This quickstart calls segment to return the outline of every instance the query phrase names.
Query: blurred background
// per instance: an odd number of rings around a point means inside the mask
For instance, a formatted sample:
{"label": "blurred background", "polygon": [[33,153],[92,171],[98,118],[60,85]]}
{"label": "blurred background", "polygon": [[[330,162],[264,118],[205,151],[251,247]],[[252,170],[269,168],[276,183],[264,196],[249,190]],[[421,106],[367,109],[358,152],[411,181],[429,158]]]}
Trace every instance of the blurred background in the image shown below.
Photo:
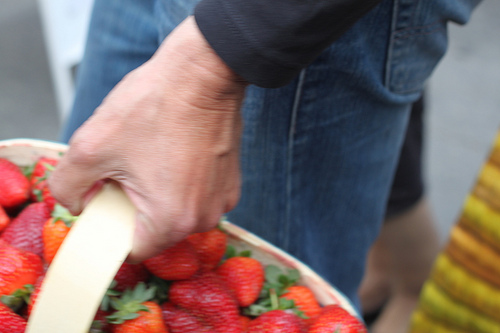
{"label": "blurred background", "polygon": [[[473,15],[469,24],[463,27],[451,25],[449,50],[428,84],[426,131],[425,169],[429,195],[443,242],[447,238],[449,229],[461,211],[462,204],[478,173],[489,151],[500,124],[500,0],[484,0]],[[62,119],[71,102],[72,76],[81,51],[91,0],[3,0],[0,20],[0,140],[19,137],[57,140]]]}

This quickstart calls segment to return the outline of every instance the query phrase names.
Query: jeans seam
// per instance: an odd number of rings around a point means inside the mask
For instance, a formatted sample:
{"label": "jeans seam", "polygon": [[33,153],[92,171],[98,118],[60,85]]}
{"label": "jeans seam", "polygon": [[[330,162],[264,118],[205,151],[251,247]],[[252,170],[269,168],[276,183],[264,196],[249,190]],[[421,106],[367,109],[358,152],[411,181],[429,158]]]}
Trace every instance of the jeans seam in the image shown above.
{"label": "jeans seam", "polygon": [[284,232],[282,238],[283,242],[283,246],[285,249],[289,249],[289,245],[290,239],[289,234],[291,222],[291,211],[292,179],[293,157],[294,149],[293,149],[296,130],[297,116],[300,104],[305,79],[306,69],[304,69],[300,72],[295,93],[290,122],[290,126],[288,135],[287,158],[287,166],[286,173],[287,171],[286,186],[286,211]]}
{"label": "jeans seam", "polygon": [[391,67],[393,55],[394,39],[396,29],[396,25],[399,8],[399,1],[394,1],[392,11],[391,30],[389,38],[389,42],[387,46],[387,57],[385,65],[386,66],[385,70],[384,85],[391,91],[390,83],[391,81],[392,69]]}

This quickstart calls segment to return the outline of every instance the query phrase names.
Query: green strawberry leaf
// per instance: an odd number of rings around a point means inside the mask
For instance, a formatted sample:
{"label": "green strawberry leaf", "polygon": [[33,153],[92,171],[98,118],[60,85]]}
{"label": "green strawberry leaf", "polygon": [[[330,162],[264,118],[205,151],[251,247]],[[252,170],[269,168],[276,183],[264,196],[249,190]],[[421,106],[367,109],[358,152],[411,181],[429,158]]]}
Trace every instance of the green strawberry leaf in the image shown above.
{"label": "green strawberry leaf", "polygon": [[120,298],[112,297],[109,298],[109,302],[112,308],[117,311],[106,317],[109,323],[116,324],[120,324],[128,320],[134,319],[139,316],[138,312],[143,311],[150,312],[147,306],[143,305],[144,302],[151,300],[155,296],[156,290],[155,286],[148,288],[144,282],[139,282],[133,290],[129,289],[125,290]]}
{"label": "green strawberry leaf", "polygon": [[248,307],[243,309],[243,313],[248,316],[252,316],[257,317],[264,313],[269,311],[268,307],[258,304],[253,304]]}
{"label": "green strawberry leaf", "polygon": [[272,265],[268,265],[265,269],[265,274],[266,282],[268,282],[274,284],[278,284],[279,282],[279,278],[282,274],[282,273],[281,269],[276,266]]}
{"label": "green strawberry leaf", "polygon": [[35,196],[38,202],[44,201],[43,200],[43,194],[42,190],[38,189],[33,189],[33,193]]}
{"label": "green strawberry leaf", "polygon": [[22,172],[26,178],[30,179],[34,171],[34,170],[36,163],[34,163],[30,165],[22,168],[21,169]]}
{"label": "green strawberry leaf", "polygon": [[155,287],[155,294],[152,300],[161,305],[161,304],[165,303],[168,299],[168,295],[171,283],[169,281],[165,280],[153,275],[148,283],[150,287]]}
{"label": "green strawberry leaf", "polygon": [[3,295],[0,297],[0,301],[4,304],[10,308],[15,312],[17,312],[26,304],[30,304],[30,297],[34,290],[34,285],[28,284],[23,286],[23,288],[18,289],[10,295]]}
{"label": "green strawberry leaf", "polygon": [[113,280],[105,294],[101,302],[101,307],[100,305],[101,310],[106,311],[110,309],[111,305],[111,301],[114,297],[115,299],[120,296],[121,296],[121,292],[114,289],[117,285],[117,281]]}
{"label": "green strawberry leaf", "polygon": [[257,316],[265,312],[278,309],[285,310],[291,309],[295,313],[301,317],[306,318],[302,311],[298,310],[294,301],[280,297],[285,293],[288,288],[296,284],[300,277],[299,271],[294,269],[285,272],[279,267],[272,265],[265,266],[265,282],[258,299],[254,304],[244,309],[244,313],[250,316]]}
{"label": "green strawberry leaf", "polygon": [[233,245],[228,245],[226,249],[225,257],[226,259],[231,258],[236,256],[236,250]]}
{"label": "green strawberry leaf", "polygon": [[226,249],[225,258],[226,260],[230,258],[237,257],[251,257],[252,253],[250,250],[245,250],[238,253],[235,247],[231,245],[227,245]]}
{"label": "green strawberry leaf", "polygon": [[62,221],[69,228],[71,228],[74,222],[76,222],[78,218],[78,216],[73,216],[66,208],[61,205],[57,203],[56,203],[54,207],[54,209],[51,215],[54,218],[53,223],[57,221]]}
{"label": "green strawberry leaf", "polygon": [[241,257],[251,257],[252,253],[250,250],[246,250],[239,253],[240,258]]}

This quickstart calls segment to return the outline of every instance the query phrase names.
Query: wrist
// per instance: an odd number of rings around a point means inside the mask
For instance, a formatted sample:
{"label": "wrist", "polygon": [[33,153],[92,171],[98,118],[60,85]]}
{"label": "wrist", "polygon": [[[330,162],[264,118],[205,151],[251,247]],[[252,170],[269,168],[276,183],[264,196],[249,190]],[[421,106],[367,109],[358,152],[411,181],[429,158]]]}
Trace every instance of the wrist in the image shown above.
{"label": "wrist", "polygon": [[164,41],[155,55],[152,60],[163,62],[163,66],[169,66],[175,57],[177,69],[182,72],[181,77],[184,77],[191,84],[196,80],[208,90],[215,93],[228,94],[239,94],[244,90],[248,83],[229,67],[216,53],[208,43],[199,29],[194,18],[190,16],[179,25]]}

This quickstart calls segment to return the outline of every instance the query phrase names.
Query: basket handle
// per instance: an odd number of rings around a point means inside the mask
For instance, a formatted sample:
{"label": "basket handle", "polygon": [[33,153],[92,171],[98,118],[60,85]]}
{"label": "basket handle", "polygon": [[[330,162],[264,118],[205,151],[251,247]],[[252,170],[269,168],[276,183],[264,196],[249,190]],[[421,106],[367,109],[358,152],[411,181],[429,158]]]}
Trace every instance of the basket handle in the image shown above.
{"label": "basket handle", "polygon": [[96,312],[105,293],[124,260],[132,249],[133,237],[135,226],[135,208],[118,184],[110,182],[105,184],[98,194],[94,197],[84,210],[75,224],[71,229],[48,270],[28,323],[26,333],[69,333],[88,332]]}

